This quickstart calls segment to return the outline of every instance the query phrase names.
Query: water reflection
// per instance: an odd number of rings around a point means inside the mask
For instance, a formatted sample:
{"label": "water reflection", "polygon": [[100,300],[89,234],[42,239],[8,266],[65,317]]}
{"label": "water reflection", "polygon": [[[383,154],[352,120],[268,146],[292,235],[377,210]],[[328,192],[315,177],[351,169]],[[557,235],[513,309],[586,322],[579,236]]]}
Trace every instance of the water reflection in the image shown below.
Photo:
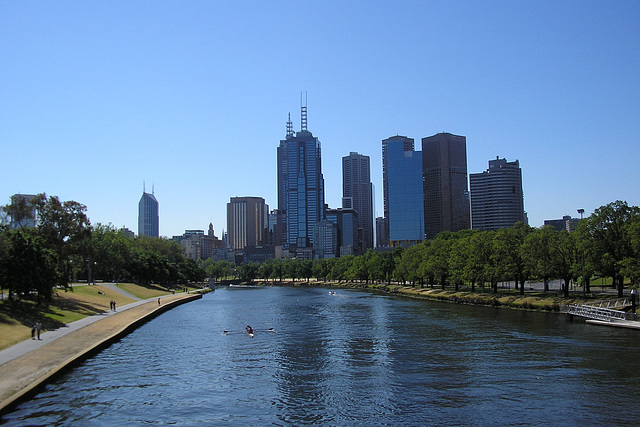
{"label": "water reflection", "polygon": [[[638,332],[597,327],[578,322],[570,323],[560,315],[425,302],[347,290],[330,296],[327,289],[273,288],[250,288],[219,291],[165,313],[78,367],[4,419],[8,425],[231,424],[423,425],[572,424],[632,424],[640,413],[636,407],[639,374],[633,367],[639,353]],[[250,323],[257,332],[252,339],[242,331]]]}

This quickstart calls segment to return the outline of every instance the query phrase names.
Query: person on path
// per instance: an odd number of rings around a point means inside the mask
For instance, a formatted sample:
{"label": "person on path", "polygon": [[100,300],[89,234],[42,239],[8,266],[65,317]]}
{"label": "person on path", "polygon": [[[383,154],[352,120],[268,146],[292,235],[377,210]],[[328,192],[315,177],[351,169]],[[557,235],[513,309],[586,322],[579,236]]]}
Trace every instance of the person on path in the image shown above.
{"label": "person on path", "polygon": [[117,311],[116,306],[116,302],[114,299],[113,304],[113,311]]}
{"label": "person on path", "polygon": [[40,339],[41,328],[42,326],[40,322],[37,322],[36,325],[37,339],[40,340],[41,338]]}
{"label": "person on path", "polygon": [[36,330],[36,325],[34,322],[34,326],[33,324],[31,331],[31,336],[33,340],[37,339],[35,338]]}
{"label": "person on path", "polygon": [[161,304],[160,298],[158,298],[158,306],[162,305]]}

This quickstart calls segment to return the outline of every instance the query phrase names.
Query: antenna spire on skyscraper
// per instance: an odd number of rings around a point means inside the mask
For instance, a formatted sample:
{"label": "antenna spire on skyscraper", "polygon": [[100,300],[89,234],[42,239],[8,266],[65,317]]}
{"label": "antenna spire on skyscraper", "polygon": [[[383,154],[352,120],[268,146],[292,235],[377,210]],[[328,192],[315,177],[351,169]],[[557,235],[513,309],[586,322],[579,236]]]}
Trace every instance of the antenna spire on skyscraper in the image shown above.
{"label": "antenna spire on skyscraper", "polygon": [[294,136],[293,126],[291,121],[290,112],[288,116],[287,127],[286,137]]}
{"label": "antenna spire on skyscraper", "polygon": [[302,91],[301,94],[301,131],[307,131],[307,92],[305,92],[304,97],[304,104],[303,102]]}

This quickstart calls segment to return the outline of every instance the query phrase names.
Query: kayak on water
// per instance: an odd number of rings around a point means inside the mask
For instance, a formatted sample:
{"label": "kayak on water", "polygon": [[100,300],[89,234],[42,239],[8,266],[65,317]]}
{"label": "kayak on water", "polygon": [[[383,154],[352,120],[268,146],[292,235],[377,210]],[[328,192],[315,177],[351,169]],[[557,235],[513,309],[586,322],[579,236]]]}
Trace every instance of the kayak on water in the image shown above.
{"label": "kayak on water", "polygon": [[[245,333],[252,337],[254,336],[255,332],[248,324],[244,331],[232,331],[224,330],[222,331],[224,335],[231,334],[241,334]],[[270,332],[274,333],[276,332],[273,327],[265,330],[258,330],[258,332]]]}

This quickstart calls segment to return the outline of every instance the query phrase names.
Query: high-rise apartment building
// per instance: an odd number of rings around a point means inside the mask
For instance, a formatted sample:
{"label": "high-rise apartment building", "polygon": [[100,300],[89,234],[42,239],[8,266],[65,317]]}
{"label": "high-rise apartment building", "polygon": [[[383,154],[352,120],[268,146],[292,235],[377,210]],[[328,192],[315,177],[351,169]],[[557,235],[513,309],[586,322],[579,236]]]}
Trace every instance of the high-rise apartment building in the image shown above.
{"label": "high-rise apartment building", "polygon": [[370,175],[370,157],[352,151],[350,155],[342,158],[343,188],[343,208],[352,208],[358,213],[358,228],[362,230],[362,247],[359,251],[362,255],[366,250],[374,247],[373,235],[373,193]]}
{"label": "high-rise apartment building", "polygon": [[138,234],[140,236],[159,237],[159,204],[152,189],[152,193],[147,193],[143,189],[143,194],[139,202]]}
{"label": "high-rise apartment building", "polygon": [[401,143],[404,151],[414,151],[414,139],[403,136],[397,135],[392,137],[382,140],[382,155],[383,177],[383,216],[385,224],[378,228],[384,232],[384,234],[377,234],[377,246],[382,247],[389,246],[389,188],[388,171],[387,148],[388,144],[392,142],[396,143],[397,142]]}
{"label": "high-rise apartment building", "polygon": [[429,137],[422,138],[422,144],[423,172],[425,229],[426,239],[434,239],[437,234],[443,231],[457,231],[471,228],[469,195],[467,181],[466,137],[445,133],[439,133]]}
{"label": "high-rise apartment building", "polygon": [[235,250],[245,249],[245,247],[260,246],[267,243],[268,223],[268,218],[269,208],[262,197],[249,197],[232,197],[227,205],[227,222],[228,244]]}
{"label": "high-rise apartment building", "polygon": [[498,158],[489,161],[489,167],[486,171],[469,175],[470,180],[472,223],[472,228],[480,230],[495,230],[512,227],[517,222],[528,223],[524,207],[524,201],[522,183],[522,175],[518,160],[511,162]]}
{"label": "high-rise apartment building", "polygon": [[408,246],[419,242],[425,239],[424,224],[424,212],[422,178],[422,157],[420,151],[406,150],[405,142],[401,140],[387,141],[385,157],[387,181],[386,185],[388,204],[388,222],[389,244],[393,246]]}
{"label": "high-rise apartment building", "polygon": [[[307,111],[305,105],[301,110],[301,128],[300,132],[294,132],[290,117],[287,123],[286,139],[280,141],[277,153],[278,209],[283,212],[284,225],[282,223],[284,247],[292,251],[304,252],[303,248],[313,248],[313,233],[315,225],[324,218],[324,180],[321,167],[321,143],[307,128]],[[303,256],[308,256],[307,250]]]}

